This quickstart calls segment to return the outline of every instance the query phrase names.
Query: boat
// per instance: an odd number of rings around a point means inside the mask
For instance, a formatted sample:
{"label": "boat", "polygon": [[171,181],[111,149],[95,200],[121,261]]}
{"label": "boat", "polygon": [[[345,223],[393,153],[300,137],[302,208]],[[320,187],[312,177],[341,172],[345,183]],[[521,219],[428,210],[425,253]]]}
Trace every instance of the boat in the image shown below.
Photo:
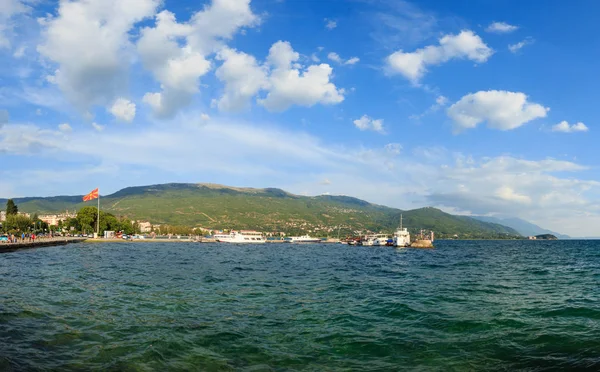
{"label": "boat", "polygon": [[386,234],[377,234],[373,235],[367,235],[363,241],[363,245],[368,246],[386,246],[388,242],[388,235]]}
{"label": "boat", "polygon": [[308,235],[304,235],[302,236],[294,237],[290,237],[289,243],[320,243],[322,240],[319,238],[315,238],[311,237]]}
{"label": "boat", "polygon": [[399,227],[394,234],[393,242],[393,246],[396,247],[409,247],[411,243],[410,238],[410,234],[407,229],[408,228],[403,228],[402,223],[402,216],[401,214],[400,225]]}
{"label": "boat", "polygon": [[266,241],[265,237],[263,236],[262,232],[252,231],[232,231],[228,234],[214,234],[213,237],[216,242],[231,243],[245,243],[256,244],[265,243]]}

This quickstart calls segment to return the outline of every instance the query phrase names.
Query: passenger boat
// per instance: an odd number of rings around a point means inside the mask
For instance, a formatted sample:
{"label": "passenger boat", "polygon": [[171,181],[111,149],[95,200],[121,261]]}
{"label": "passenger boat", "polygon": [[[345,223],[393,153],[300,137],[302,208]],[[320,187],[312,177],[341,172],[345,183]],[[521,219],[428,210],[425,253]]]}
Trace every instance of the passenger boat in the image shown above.
{"label": "passenger boat", "polygon": [[217,242],[230,243],[245,243],[256,244],[265,243],[266,241],[265,237],[263,236],[262,232],[252,231],[232,231],[228,234],[214,234],[213,237]]}
{"label": "passenger boat", "polygon": [[311,237],[308,235],[302,235],[304,236],[294,237],[290,237],[289,243],[320,243],[322,240],[319,238],[315,238]]}
{"label": "passenger boat", "polygon": [[386,234],[377,234],[373,235],[367,235],[363,241],[363,245],[368,246],[386,246],[388,241],[388,235]]}

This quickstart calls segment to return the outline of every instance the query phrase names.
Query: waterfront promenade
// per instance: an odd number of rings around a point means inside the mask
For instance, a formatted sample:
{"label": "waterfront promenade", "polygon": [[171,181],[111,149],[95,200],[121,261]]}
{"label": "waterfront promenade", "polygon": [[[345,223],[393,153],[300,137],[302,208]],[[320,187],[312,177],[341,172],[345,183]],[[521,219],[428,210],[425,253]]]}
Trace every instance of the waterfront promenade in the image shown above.
{"label": "waterfront promenade", "polygon": [[57,246],[75,243],[79,243],[85,241],[85,238],[71,237],[54,237],[52,238],[44,238],[38,239],[34,242],[28,241],[19,241],[15,243],[0,243],[0,253],[7,252],[12,252],[18,250],[25,249],[29,249],[42,247]]}

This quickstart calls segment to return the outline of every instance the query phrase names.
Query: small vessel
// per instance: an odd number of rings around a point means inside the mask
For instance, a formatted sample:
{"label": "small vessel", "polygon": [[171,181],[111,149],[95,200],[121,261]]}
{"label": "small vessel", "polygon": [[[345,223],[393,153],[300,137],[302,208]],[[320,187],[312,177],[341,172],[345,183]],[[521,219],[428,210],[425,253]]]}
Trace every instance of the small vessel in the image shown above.
{"label": "small vessel", "polygon": [[388,241],[388,235],[386,234],[377,234],[373,235],[367,235],[363,241],[363,245],[368,246],[386,246]]}
{"label": "small vessel", "polygon": [[232,231],[228,234],[214,234],[213,237],[217,242],[232,243],[245,243],[256,244],[265,243],[266,240],[261,232],[253,231],[243,230],[241,231]]}
{"label": "small vessel", "polygon": [[320,243],[322,240],[319,238],[315,238],[311,237],[308,235],[302,235],[304,236],[294,237],[290,237],[289,243]]}
{"label": "small vessel", "polygon": [[401,214],[400,225],[399,227],[394,234],[393,243],[394,247],[409,247],[411,243],[410,238],[410,234],[407,229],[408,228],[403,228],[402,223],[402,216]]}

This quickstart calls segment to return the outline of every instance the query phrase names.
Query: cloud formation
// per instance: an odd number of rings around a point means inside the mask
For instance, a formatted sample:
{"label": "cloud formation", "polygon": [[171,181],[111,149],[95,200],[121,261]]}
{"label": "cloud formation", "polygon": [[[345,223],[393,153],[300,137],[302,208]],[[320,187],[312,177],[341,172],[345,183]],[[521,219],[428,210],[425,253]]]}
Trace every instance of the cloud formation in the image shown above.
{"label": "cloud formation", "polygon": [[344,101],[344,91],[336,87],[330,80],[333,70],[328,64],[311,65],[304,69],[298,64],[299,54],[293,50],[289,42],[279,41],[271,46],[267,60],[271,70],[269,81],[269,91],[266,97],[257,101],[270,111],[284,111],[292,105],[311,107],[318,103],[323,104],[336,104]]}
{"label": "cloud formation", "polygon": [[587,132],[589,129],[584,123],[580,122],[571,125],[566,121],[562,121],[552,127],[552,131],[555,132],[569,133],[580,132]]}
{"label": "cloud formation", "polygon": [[487,61],[493,53],[493,50],[484,43],[481,38],[469,30],[465,30],[456,35],[446,35],[439,40],[439,45],[431,45],[413,52],[405,52],[400,50],[387,57],[388,70],[393,74],[397,73],[402,75],[414,84],[418,84],[419,80],[427,73],[427,66],[439,65],[453,59],[467,59],[478,63],[482,63]]}
{"label": "cloud formation", "polygon": [[129,65],[132,61],[131,45],[129,41],[129,32],[135,24],[153,15],[160,2],[159,0],[90,0],[85,1],[60,1],[57,16],[48,16],[42,20],[43,32],[43,41],[38,47],[39,53],[57,68],[48,80],[55,83],[70,101],[83,112],[95,105],[103,106],[113,102],[116,97],[125,90]]}
{"label": "cloud formation", "polygon": [[510,33],[517,30],[518,26],[511,25],[505,22],[492,22],[486,29],[487,32],[501,34]]}
{"label": "cloud formation", "polygon": [[114,117],[122,121],[128,122],[132,122],[135,117],[136,113],[136,104],[124,98],[118,98],[113,104],[110,108],[109,111]]}
{"label": "cloud formation", "polygon": [[[148,92],[142,100],[152,107],[156,116],[162,118],[171,118],[181,109],[189,105],[194,95],[199,92],[199,79],[211,70],[212,64],[208,57],[225,47],[224,42],[230,39],[243,28],[257,26],[261,19],[251,11],[250,0],[213,0],[211,4],[200,11],[194,13],[188,22],[179,23],[172,12],[165,10],[157,14],[155,26],[142,29],[137,48],[145,67],[151,71],[162,87],[162,92]],[[229,104],[224,102],[225,107]]]}
{"label": "cloud formation", "polygon": [[7,49],[11,47],[11,34],[14,27],[15,17],[23,13],[27,13],[30,9],[27,5],[20,0],[0,0],[0,49]]}
{"label": "cloud formation", "polygon": [[454,123],[454,128],[456,132],[474,128],[479,124],[485,122],[488,128],[503,130],[509,130],[517,128],[528,122],[538,118],[546,117],[547,113],[550,109],[539,104],[528,101],[528,97],[524,93],[492,90],[488,91],[481,91],[466,95],[457,102],[447,109],[447,113]]}
{"label": "cloud formation", "polygon": [[517,43],[508,45],[508,48],[511,53],[516,53],[520,50],[527,45],[533,44],[534,42],[535,41],[531,38],[527,38],[522,41]]}
{"label": "cloud formation", "polygon": [[342,65],[353,65],[359,62],[361,60],[357,57],[352,57],[347,60],[342,59],[338,54],[334,52],[329,52],[327,58],[328,56],[328,59]]}
{"label": "cloud formation", "polygon": [[362,117],[353,121],[354,125],[360,130],[363,131],[370,130],[375,131],[380,133],[384,133],[383,119],[373,119],[366,115],[363,115]]}

